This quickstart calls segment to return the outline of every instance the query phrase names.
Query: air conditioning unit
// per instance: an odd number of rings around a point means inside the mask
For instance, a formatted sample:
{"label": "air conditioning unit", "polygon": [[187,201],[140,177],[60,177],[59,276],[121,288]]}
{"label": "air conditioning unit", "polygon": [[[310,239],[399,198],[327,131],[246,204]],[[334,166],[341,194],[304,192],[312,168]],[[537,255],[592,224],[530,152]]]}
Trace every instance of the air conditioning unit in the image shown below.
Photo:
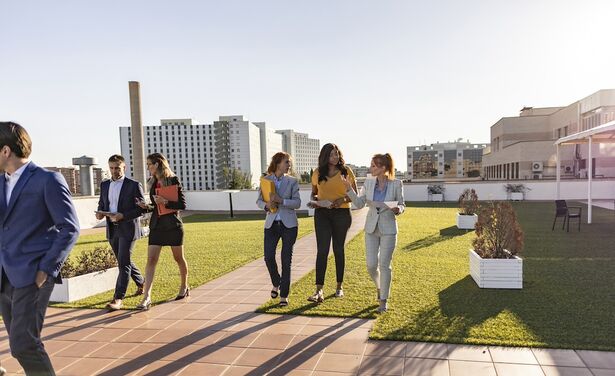
{"label": "air conditioning unit", "polygon": [[532,162],[532,172],[542,172],[543,170],[543,162],[541,162],[535,161],[537,162]]}
{"label": "air conditioning unit", "polygon": [[532,176],[533,180],[541,180],[543,177],[542,173],[533,173]]}
{"label": "air conditioning unit", "polygon": [[562,165],[563,172],[567,174],[571,174],[575,171],[573,171],[573,166],[571,165],[564,165],[563,167]]}

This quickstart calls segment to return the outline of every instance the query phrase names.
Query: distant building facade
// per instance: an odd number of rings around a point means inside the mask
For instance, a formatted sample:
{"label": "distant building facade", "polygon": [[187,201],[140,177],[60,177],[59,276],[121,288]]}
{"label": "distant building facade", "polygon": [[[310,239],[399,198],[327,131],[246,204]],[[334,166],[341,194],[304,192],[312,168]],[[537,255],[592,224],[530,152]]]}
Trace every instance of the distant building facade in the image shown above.
{"label": "distant building facade", "polygon": [[318,164],[318,158],[320,151],[320,140],[311,138],[305,133],[300,133],[290,129],[275,131],[282,135],[283,150],[292,155],[294,164],[293,171],[299,175],[308,173],[313,169],[317,168]]}
{"label": "distant building facade", "polygon": [[487,146],[486,144],[475,144],[468,142],[457,141],[457,142],[438,143],[429,145],[407,146],[407,177],[411,179],[433,179],[454,180],[480,177],[483,151]]}
{"label": "distant building facade", "polygon": [[[536,179],[556,178],[556,149],[554,142],[559,138],[599,126],[615,119],[615,88],[596,92],[565,107],[548,107],[542,108],[524,107],[518,117],[504,117],[491,126],[491,146],[485,150],[483,158],[483,176],[487,179],[496,180]],[[587,166],[588,145],[565,145],[560,148],[561,172],[562,178],[583,178],[588,175]],[[593,145],[592,153],[594,158],[592,176],[597,177],[615,177],[615,147],[611,144]]]}

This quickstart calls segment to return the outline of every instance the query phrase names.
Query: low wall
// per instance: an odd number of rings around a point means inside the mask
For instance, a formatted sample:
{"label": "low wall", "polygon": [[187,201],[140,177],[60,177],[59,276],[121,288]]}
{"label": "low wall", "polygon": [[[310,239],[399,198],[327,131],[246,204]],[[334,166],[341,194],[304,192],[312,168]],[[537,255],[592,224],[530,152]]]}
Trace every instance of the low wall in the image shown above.
{"label": "low wall", "polygon": [[[467,188],[472,188],[476,190],[480,200],[506,200],[508,196],[503,186],[508,182],[480,181],[462,183],[443,183],[445,190],[444,197],[446,201],[456,201],[463,190]],[[229,194],[221,191],[186,191],[187,209],[203,211],[224,211],[229,210]],[[103,224],[94,217],[98,201],[97,197],[80,197],[74,199],[80,222],[81,228],[90,228]],[[514,181],[513,184],[523,183],[531,190],[526,193],[525,200],[554,200],[556,195],[556,181]],[[561,181],[561,198],[569,200],[582,200],[587,199],[587,181],[581,180]],[[237,193],[232,194],[233,208],[239,211],[255,211],[259,210],[256,205],[257,191],[253,190],[243,190]],[[599,199],[615,199],[615,180],[597,180],[592,183],[592,197]],[[406,201],[428,201],[427,189],[428,183],[412,183],[404,185],[404,195]],[[306,186],[301,188],[300,193],[302,204],[299,210],[308,210],[306,205],[309,200],[311,190]]]}

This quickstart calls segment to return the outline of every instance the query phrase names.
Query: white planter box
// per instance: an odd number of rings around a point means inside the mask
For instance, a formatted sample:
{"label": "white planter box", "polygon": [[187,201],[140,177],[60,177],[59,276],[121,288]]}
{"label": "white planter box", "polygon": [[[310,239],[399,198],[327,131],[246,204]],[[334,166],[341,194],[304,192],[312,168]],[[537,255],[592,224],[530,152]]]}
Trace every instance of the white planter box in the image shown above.
{"label": "white planter box", "polygon": [[475,215],[463,215],[459,213],[457,215],[457,225],[458,229],[474,230],[475,226],[476,223],[478,219],[478,215],[474,214]]}
{"label": "white planter box", "polygon": [[431,194],[431,201],[434,202],[442,202],[443,200],[443,194]]}
{"label": "white planter box", "polygon": [[524,193],[520,192],[511,192],[511,200],[516,201],[520,201],[524,200]]}
{"label": "white planter box", "polygon": [[50,301],[57,302],[70,302],[81,299],[103,292],[110,290],[115,288],[116,282],[119,272],[117,267],[105,270],[91,273],[79,276],[63,279],[61,284],[56,284],[51,294]]}
{"label": "white planter box", "polygon": [[522,289],[523,280],[523,264],[522,259],[516,256],[511,259],[482,259],[474,250],[470,250],[469,254],[470,274],[480,288]]}

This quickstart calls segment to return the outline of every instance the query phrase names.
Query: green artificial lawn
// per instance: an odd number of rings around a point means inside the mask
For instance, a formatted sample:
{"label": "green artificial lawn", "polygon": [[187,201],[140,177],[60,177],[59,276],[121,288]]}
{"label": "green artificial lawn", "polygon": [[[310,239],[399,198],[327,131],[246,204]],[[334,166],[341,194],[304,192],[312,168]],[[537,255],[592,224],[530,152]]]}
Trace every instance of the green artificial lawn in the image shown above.
{"label": "green artificial lawn", "polygon": [[561,224],[551,231],[554,212],[554,202],[522,202],[513,203],[525,234],[524,263],[524,286],[522,290],[503,290],[479,289],[469,274],[468,253],[475,233],[457,230],[455,226],[456,206],[451,204],[411,203],[399,220],[399,235],[393,263],[393,280],[389,312],[376,315],[376,290],[365,268],[364,239],[362,234],[351,241],[346,249],[345,298],[334,299],[335,278],[333,256],[329,260],[325,289],[326,301],[320,305],[309,303],[305,298],[314,291],[314,271],[291,286],[290,305],[285,309],[276,308],[272,300],[260,308],[264,312],[347,317],[377,317],[371,337],[376,339],[584,349],[615,350],[615,218],[615,213],[611,210],[594,207],[593,224],[586,225],[586,205],[570,204],[583,206],[582,232],[577,232],[574,221],[569,234],[561,230]]}
{"label": "green artificial lawn", "polygon": [[[188,265],[190,287],[199,286],[263,256],[263,235],[264,215],[238,215],[234,220],[225,215],[194,215],[184,218],[184,250]],[[163,247],[156,271],[151,301],[155,304],[167,301],[175,297],[179,291],[180,281],[179,270],[173,258],[170,247]],[[103,308],[113,297],[113,289],[104,293],[70,303],[53,303],[53,307]],[[110,248],[105,238],[105,233],[81,236],[72,251],[70,257],[75,257],[81,252],[101,246]],[[137,241],[132,258],[144,275],[147,257],[147,237]],[[134,296],[136,285],[130,280],[127,295],[123,302],[125,308],[134,308],[141,300],[142,296]],[[299,216],[299,237],[313,231],[313,217]]]}

